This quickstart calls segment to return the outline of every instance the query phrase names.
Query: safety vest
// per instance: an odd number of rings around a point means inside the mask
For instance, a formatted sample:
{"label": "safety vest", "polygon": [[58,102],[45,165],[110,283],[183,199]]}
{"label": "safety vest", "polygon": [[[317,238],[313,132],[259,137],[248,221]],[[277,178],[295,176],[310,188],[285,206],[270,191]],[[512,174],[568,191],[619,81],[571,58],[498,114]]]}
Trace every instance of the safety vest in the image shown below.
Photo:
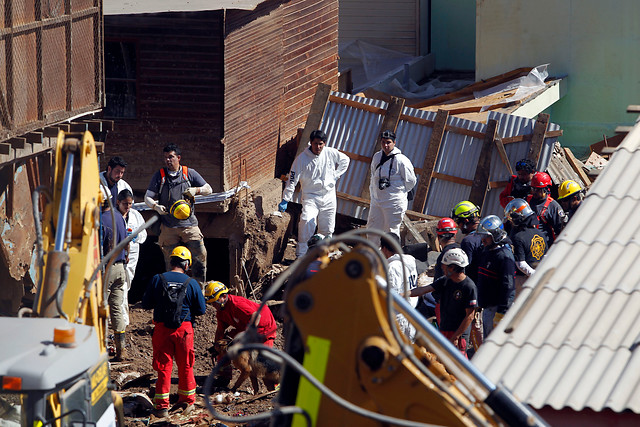
{"label": "safety vest", "polygon": [[[543,224],[547,225],[552,235],[552,240],[555,241],[556,236],[555,231],[544,216],[550,204],[554,199],[548,195],[546,199],[542,209],[537,216],[539,221],[537,228],[540,229],[540,225]],[[534,195],[529,195],[526,200],[529,205]]]}

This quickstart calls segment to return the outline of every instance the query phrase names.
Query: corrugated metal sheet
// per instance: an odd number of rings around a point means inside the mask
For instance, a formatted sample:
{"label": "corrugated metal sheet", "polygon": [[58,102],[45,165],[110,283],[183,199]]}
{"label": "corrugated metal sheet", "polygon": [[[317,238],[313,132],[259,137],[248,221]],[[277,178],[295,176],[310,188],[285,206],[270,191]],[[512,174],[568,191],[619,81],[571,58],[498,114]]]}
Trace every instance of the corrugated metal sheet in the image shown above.
{"label": "corrugated metal sheet", "polygon": [[216,1],[206,0],[137,0],[133,1],[129,0],[106,0],[104,4],[104,15],[120,15],[150,13],[205,11],[210,10],[229,9],[252,10],[259,4],[264,0],[220,0]]}
{"label": "corrugated metal sheet", "polygon": [[[362,156],[369,157],[380,148],[372,149],[377,142],[383,115],[330,101],[324,115],[321,127],[328,135],[327,145]],[[441,144],[440,154],[434,172],[473,181],[483,142],[480,138],[446,131]],[[453,205],[469,198],[471,186],[433,178],[423,213],[436,216],[448,216]],[[397,129],[397,146],[411,161],[415,167],[422,168],[433,128],[401,119]],[[362,186],[369,172],[370,161],[352,159],[349,169],[338,182],[338,191],[360,198]],[[493,112],[488,117],[498,121],[498,134],[504,138],[533,133],[535,120]],[[338,213],[366,220],[369,209],[350,201],[338,199]],[[530,141],[506,144],[505,149],[513,167],[516,161],[525,158],[531,145]],[[498,153],[494,150],[491,164],[490,181],[507,181],[510,176]],[[498,199],[501,189],[494,189],[488,192],[482,215],[503,214]],[[483,134],[486,130],[485,124],[450,116],[446,124]],[[547,168],[556,138],[545,138],[538,167],[543,170]],[[388,108],[386,102],[333,92],[333,95],[384,109]],[[405,107],[402,115],[434,121],[437,113]],[[559,130],[559,125],[549,124],[548,131]]]}
{"label": "corrugated metal sheet", "polygon": [[555,409],[570,408],[577,411],[587,408],[597,412],[608,409],[618,412],[629,410],[640,415],[640,262],[640,217],[637,213],[640,206],[640,127],[638,123],[625,139],[603,172],[594,183],[581,206],[525,287],[509,312],[475,355],[473,362],[495,383],[502,383],[521,399],[536,408],[549,406]]}

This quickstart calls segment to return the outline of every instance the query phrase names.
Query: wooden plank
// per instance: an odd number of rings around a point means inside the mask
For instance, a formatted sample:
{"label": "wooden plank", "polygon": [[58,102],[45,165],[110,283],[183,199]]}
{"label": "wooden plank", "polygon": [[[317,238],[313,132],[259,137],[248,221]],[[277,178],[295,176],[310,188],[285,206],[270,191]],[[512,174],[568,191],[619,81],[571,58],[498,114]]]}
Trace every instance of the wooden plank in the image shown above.
{"label": "wooden plank", "polygon": [[310,136],[311,132],[320,128],[320,126],[329,97],[331,89],[331,86],[323,83],[319,83],[311,105],[305,126],[300,140],[298,146],[296,157],[306,149]]}
{"label": "wooden plank", "polygon": [[407,231],[417,243],[426,243],[425,239],[423,237],[415,228],[412,224],[408,217],[405,214],[402,219],[402,222],[405,227]]}
{"label": "wooden plank", "polygon": [[447,125],[445,129],[446,131],[462,135],[470,136],[476,138],[480,139],[484,139],[485,135],[484,133],[471,130],[454,126],[448,125]]}
{"label": "wooden plank", "polygon": [[[337,197],[341,199],[353,202],[363,206],[370,206],[370,200],[355,196],[350,195],[345,193],[337,192]],[[411,219],[418,220],[422,219],[429,220],[439,219],[440,217],[433,216],[409,210],[404,213]]]}
{"label": "wooden plank", "polygon": [[70,123],[70,132],[84,132],[88,130],[88,125],[87,123],[83,123],[73,122],[74,123]]}
{"label": "wooden plank", "polygon": [[[389,103],[379,132],[382,132],[388,130],[395,132],[403,110],[405,101],[403,98],[392,97]],[[370,173],[367,173],[360,192],[363,198],[368,199],[370,198],[369,188],[370,180]],[[370,153],[371,158],[379,149],[379,137],[377,137],[375,142],[372,146]]]}
{"label": "wooden plank", "polygon": [[500,136],[496,135],[494,142],[498,151],[500,157],[503,163],[504,163],[508,170],[510,175],[514,175],[510,162]]}
{"label": "wooden plank", "polygon": [[7,143],[0,143],[0,155],[7,155],[11,154],[12,150],[12,148],[11,144]]}
{"label": "wooden plank", "polygon": [[580,177],[583,181],[586,186],[590,186],[592,182],[582,167],[579,165],[577,160],[570,149],[567,147],[563,147],[566,157],[569,163],[573,169]]}
{"label": "wooden plank", "polygon": [[473,181],[471,180],[466,179],[454,176],[444,174],[435,172],[433,174],[433,178],[455,183],[458,184],[468,186],[470,187],[473,186]]}
{"label": "wooden plank", "polygon": [[627,108],[627,113],[640,113],[640,105],[629,105]]}
{"label": "wooden plank", "polygon": [[416,190],[412,207],[419,212],[423,212],[425,207],[430,186],[436,162],[440,152],[441,145],[445,131],[446,124],[449,116],[449,112],[441,109],[437,113],[432,133],[428,145],[419,180],[416,186]]}
{"label": "wooden plank", "polygon": [[333,103],[347,106],[355,108],[377,114],[385,115],[387,110],[382,108],[367,104],[362,103],[355,100],[348,99],[340,97],[333,95],[329,95],[329,101]]}
{"label": "wooden plank", "polygon": [[26,135],[26,141],[29,143],[33,144],[37,143],[39,144],[43,143],[43,133],[41,132],[31,132]]}
{"label": "wooden plank", "polygon": [[545,135],[548,125],[550,114],[540,113],[536,121],[531,141],[531,145],[526,159],[533,161],[535,165],[538,165],[539,156],[544,142]]}
{"label": "wooden plank", "polygon": [[[534,134],[525,134],[523,135],[518,135],[510,137],[506,137],[502,138],[503,145],[520,142],[532,140]],[[557,130],[553,131],[547,131],[544,135],[544,139],[549,138],[559,137],[563,135],[563,130]]]}
{"label": "wooden plank", "polygon": [[58,134],[60,129],[58,127],[54,126],[50,127],[47,127],[43,129],[43,133],[44,137],[53,138],[57,138]]}
{"label": "wooden plank", "polygon": [[15,137],[17,138],[12,138],[7,141],[14,149],[24,149],[26,145],[26,138],[20,137]]}
{"label": "wooden plank", "polygon": [[489,181],[489,176],[491,164],[491,153],[493,148],[497,130],[497,121],[492,119],[488,121],[487,130],[476,169],[473,183],[469,197],[469,200],[478,206],[482,208],[485,198]]}

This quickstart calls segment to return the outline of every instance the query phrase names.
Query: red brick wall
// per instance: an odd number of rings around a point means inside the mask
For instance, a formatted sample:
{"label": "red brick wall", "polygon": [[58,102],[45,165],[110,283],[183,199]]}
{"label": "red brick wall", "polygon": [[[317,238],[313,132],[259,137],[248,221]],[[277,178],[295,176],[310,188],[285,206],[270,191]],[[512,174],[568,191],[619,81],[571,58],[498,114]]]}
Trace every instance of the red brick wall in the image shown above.
{"label": "red brick wall", "polygon": [[337,86],[338,7],[338,0],[292,0],[283,2],[273,1],[263,2],[254,12],[228,11],[226,21],[225,58],[225,129],[224,134],[225,178],[229,187],[237,184],[241,162],[245,161],[247,169],[246,176],[251,186],[256,187],[274,176],[276,147],[296,134],[297,128],[304,127],[309,108],[319,81]]}
{"label": "red brick wall", "polygon": [[222,148],[220,141],[222,134],[223,54],[222,43],[223,11],[210,12],[170,13],[105,17],[105,36],[107,40],[122,40],[137,43],[138,74],[137,83],[137,118],[129,120],[116,120],[114,132],[108,134],[105,149],[105,160],[114,154],[122,155],[129,163],[124,179],[128,181],[137,192],[144,192],[148,185],[152,174],[162,166],[162,148],[170,142],[177,143],[183,150],[182,163],[199,171],[215,191],[221,191],[223,183],[221,178]]}

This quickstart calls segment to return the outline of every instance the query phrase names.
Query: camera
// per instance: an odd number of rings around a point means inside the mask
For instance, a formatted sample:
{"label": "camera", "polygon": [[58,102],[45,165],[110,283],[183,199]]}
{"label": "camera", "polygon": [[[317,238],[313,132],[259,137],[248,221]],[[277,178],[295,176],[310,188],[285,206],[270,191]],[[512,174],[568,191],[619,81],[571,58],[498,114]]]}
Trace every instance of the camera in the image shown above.
{"label": "camera", "polygon": [[390,182],[389,178],[384,177],[379,179],[378,186],[380,190],[384,190],[384,189],[389,187],[390,186]]}

